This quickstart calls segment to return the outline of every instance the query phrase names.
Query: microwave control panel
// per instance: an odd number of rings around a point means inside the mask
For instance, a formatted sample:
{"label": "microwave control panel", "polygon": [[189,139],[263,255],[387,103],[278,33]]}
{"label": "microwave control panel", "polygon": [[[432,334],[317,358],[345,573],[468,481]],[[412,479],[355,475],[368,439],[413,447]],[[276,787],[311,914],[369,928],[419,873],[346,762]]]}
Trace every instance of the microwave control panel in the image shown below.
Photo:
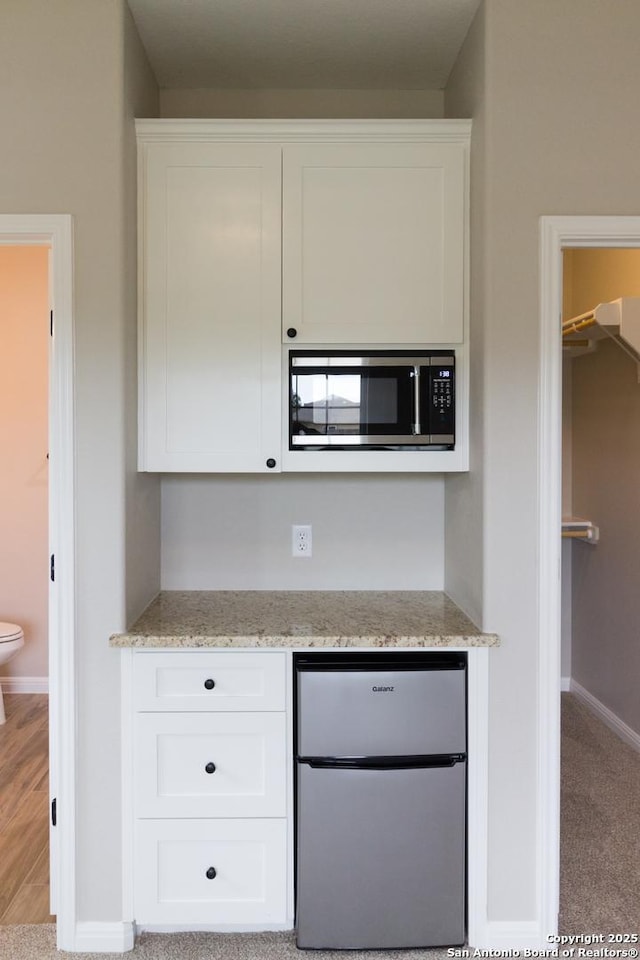
{"label": "microwave control panel", "polygon": [[441,442],[451,442],[455,432],[455,369],[453,357],[432,357],[431,361],[429,383],[430,402],[429,431],[436,443],[438,438],[442,438]]}

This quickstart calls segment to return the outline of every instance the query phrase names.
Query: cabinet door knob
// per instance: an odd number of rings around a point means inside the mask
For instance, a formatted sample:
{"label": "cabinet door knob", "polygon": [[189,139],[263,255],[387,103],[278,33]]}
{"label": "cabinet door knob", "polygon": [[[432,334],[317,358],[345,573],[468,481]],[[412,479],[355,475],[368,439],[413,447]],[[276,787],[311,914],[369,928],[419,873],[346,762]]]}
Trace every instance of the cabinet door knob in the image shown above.
{"label": "cabinet door knob", "polygon": [[212,774],[215,772],[216,768],[215,764],[212,762],[208,762],[205,767],[205,770],[207,774]]}
{"label": "cabinet door knob", "polygon": [[213,879],[216,877],[217,873],[216,869],[213,867],[209,867],[206,872],[206,877],[209,879]]}
{"label": "cabinet door knob", "polygon": [[204,687],[208,690],[212,690],[215,686],[215,681],[211,678],[209,678],[204,681]]}
{"label": "cabinet door knob", "polygon": [[273,469],[276,465],[276,460],[273,458],[268,458],[266,461],[266,466],[271,469]]}
{"label": "cabinet door knob", "polygon": [[297,336],[297,332],[296,328],[291,327],[287,329],[287,336],[292,339],[296,337]]}

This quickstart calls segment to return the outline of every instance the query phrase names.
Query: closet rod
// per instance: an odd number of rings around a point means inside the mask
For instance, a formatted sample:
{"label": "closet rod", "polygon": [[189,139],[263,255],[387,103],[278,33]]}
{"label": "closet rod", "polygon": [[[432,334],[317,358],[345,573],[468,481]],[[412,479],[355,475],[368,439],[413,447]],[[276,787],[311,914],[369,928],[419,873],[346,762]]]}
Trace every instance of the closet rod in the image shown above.
{"label": "closet rod", "polygon": [[592,522],[575,518],[567,518],[562,520],[562,537],[579,540],[595,545],[599,540],[599,527]]}
{"label": "closet rod", "polygon": [[596,323],[595,313],[592,311],[568,320],[567,320],[562,323],[562,335],[567,336],[579,332],[592,326]]}

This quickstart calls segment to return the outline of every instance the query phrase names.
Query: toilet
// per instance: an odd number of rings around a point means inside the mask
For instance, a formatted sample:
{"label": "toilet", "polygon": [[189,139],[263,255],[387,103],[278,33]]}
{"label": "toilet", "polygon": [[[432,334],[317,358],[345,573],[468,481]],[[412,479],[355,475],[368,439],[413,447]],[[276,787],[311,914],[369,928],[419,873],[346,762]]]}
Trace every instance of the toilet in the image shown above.
{"label": "toilet", "polygon": [[[4,665],[8,660],[24,646],[24,637],[23,630],[17,624],[5,622],[0,622],[0,666]],[[0,725],[6,721],[3,699],[0,677]]]}

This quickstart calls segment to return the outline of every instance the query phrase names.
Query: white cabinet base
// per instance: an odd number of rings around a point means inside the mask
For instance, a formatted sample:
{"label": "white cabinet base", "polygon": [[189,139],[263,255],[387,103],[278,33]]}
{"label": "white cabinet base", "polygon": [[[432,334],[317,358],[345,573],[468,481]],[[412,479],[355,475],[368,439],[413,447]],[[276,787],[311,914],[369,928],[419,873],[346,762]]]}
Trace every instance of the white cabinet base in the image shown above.
{"label": "white cabinet base", "polygon": [[[175,650],[122,650],[123,790],[123,915],[139,928],[170,931],[191,930],[226,932],[293,929],[292,727],[285,719],[291,714],[292,685],[289,654],[282,651]],[[211,689],[203,684],[212,679],[216,681]]]}
{"label": "white cabinet base", "polygon": [[[123,841],[122,908],[125,921],[134,923],[136,928],[161,932],[206,931],[225,933],[292,929],[294,916],[292,771],[293,767],[291,650],[278,651],[286,681],[286,766],[287,817],[221,819],[140,819],[134,798],[137,771],[134,759],[134,719],[136,698],[134,661],[162,662],[167,652],[122,650],[123,800]],[[486,912],[488,784],[488,648],[468,648],[468,698],[468,942],[490,944]],[[192,658],[195,669],[209,659],[247,657],[250,663],[256,652],[185,650],[174,653],[176,666],[184,666],[185,658]],[[205,878],[209,866],[221,867],[225,886],[213,887],[218,878]],[[276,651],[259,653],[267,659]]]}

